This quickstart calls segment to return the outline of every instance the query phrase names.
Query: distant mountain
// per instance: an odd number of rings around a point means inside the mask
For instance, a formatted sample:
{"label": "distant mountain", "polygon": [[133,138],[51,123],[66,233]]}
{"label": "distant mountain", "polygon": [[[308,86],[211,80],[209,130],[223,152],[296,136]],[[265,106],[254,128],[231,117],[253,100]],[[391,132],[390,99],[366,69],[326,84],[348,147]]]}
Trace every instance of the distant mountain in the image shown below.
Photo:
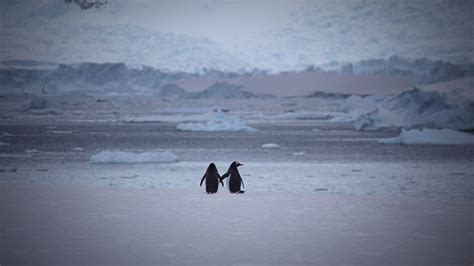
{"label": "distant mountain", "polygon": [[[6,0],[0,2],[0,33],[1,37],[0,61],[14,60],[52,61],[64,64],[83,62],[106,63],[124,63],[131,66],[147,65],[156,69],[210,74],[214,70],[240,74],[256,70],[277,73],[288,71],[301,71],[312,65],[321,67],[331,61],[353,64],[353,73],[377,73],[402,75],[417,83],[426,83],[447,79],[441,76],[462,76],[459,70],[442,63],[434,69],[417,74],[410,65],[409,70],[388,58],[393,55],[412,59],[427,58],[460,65],[474,62],[474,26],[474,1],[411,0],[298,1],[278,1],[264,5],[260,0],[259,8],[279,7],[279,15],[255,13],[253,19],[264,22],[265,27],[251,21],[246,21],[246,13],[225,1],[189,1],[190,8],[184,8],[173,1],[163,1],[85,0]],[[222,15],[222,11],[240,18],[231,24],[218,25],[231,19]],[[166,7],[174,14],[161,13],[161,19],[151,11],[160,11]],[[255,1],[243,1],[241,4],[251,11]],[[425,62],[416,62],[413,67],[428,67]],[[383,58],[390,62],[377,62],[369,59]],[[381,64],[391,65],[386,69],[379,69]]]}
{"label": "distant mountain", "polygon": [[358,94],[392,94],[415,85],[450,81],[468,77],[474,77],[474,64],[461,65],[440,61],[433,61],[425,59],[409,60],[395,57],[388,59],[368,60],[346,65],[335,62],[329,70],[318,67],[310,68],[304,71],[283,72],[278,74],[272,74],[256,70],[245,72],[228,72],[211,69],[206,69],[199,72],[190,72],[163,70],[147,66],[130,66],[123,63],[92,63],[60,64],[52,62],[25,60],[14,60],[0,61],[0,91],[16,93],[69,93],[75,91],[83,93],[137,93],[154,94],[164,98],[248,98],[263,94],[284,96],[307,95],[314,97],[341,97],[354,92]]}

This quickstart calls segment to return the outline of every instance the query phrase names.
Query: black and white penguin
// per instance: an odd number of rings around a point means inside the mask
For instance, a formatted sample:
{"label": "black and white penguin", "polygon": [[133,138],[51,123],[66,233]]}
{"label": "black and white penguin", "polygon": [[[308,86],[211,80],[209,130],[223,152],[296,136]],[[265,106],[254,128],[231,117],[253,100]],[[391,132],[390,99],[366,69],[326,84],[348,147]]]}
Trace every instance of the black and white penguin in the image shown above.
{"label": "black and white penguin", "polygon": [[235,161],[233,162],[232,162],[226,174],[223,175],[221,179],[222,180],[228,177],[228,187],[230,192],[233,193],[242,193],[246,192],[240,189],[241,183],[244,189],[245,188],[244,183],[237,168],[243,164],[240,163],[236,161]]}
{"label": "black and white penguin", "polygon": [[219,181],[224,187],[224,185],[216,167],[215,163],[211,163],[208,167],[200,183],[201,187],[203,182],[205,178],[206,180],[206,189],[207,193],[216,193],[218,190]]}

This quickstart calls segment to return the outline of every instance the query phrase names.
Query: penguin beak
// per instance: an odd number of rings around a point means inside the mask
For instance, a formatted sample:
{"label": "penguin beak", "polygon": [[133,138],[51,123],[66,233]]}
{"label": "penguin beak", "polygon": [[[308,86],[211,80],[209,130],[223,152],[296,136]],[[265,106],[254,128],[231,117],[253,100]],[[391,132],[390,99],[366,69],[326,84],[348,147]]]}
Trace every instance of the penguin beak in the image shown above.
{"label": "penguin beak", "polygon": [[238,166],[243,166],[243,164],[239,163],[238,162]]}

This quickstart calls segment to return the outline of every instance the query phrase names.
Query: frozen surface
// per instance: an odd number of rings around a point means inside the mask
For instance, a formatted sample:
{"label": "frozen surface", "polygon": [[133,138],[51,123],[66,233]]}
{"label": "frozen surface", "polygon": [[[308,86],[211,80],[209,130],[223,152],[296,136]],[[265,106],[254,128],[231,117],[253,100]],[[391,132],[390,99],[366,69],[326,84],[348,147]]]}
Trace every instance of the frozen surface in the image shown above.
{"label": "frozen surface", "polygon": [[379,143],[390,144],[470,144],[474,144],[474,135],[453,130],[447,129],[426,129],[420,130],[416,129],[408,130],[403,129],[398,137],[392,138],[381,139]]}
{"label": "frozen surface", "polygon": [[217,265],[433,265],[441,264],[468,265],[472,263],[473,236],[472,219],[472,200],[449,200],[392,199],[386,198],[298,193],[247,193],[243,195],[233,195],[224,191],[210,196],[202,190],[163,190],[106,188],[81,186],[10,185],[2,184],[0,188],[0,212],[4,215],[0,222],[3,232],[1,246],[0,263],[7,265],[52,265],[75,264],[102,265],[166,265],[170,264]]}
{"label": "frozen surface", "polygon": [[[241,70],[266,69],[273,72],[303,69],[311,65],[319,65],[334,61],[353,62],[361,59],[376,58],[387,58],[393,55],[401,55],[411,58],[430,58],[464,62],[473,60],[472,17],[473,5],[471,1],[451,3],[440,0],[424,1],[368,2],[357,0],[342,4],[331,1],[298,1],[290,3],[283,1],[272,4],[272,12],[268,12],[267,2],[231,4],[217,2],[203,6],[199,1],[185,6],[159,3],[152,1],[135,4],[123,0],[110,2],[100,11],[85,11],[73,4],[59,4],[53,0],[36,1],[2,1],[0,7],[3,11],[0,32],[3,37],[0,59],[32,59],[62,63],[81,62],[124,62],[135,65],[148,65],[159,68],[183,71],[199,71],[204,68],[236,71]],[[183,18],[188,18],[196,24],[191,25]],[[407,72],[402,68],[401,73]]]}
{"label": "frozen surface", "polygon": [[90,157],[90,161],[93,163],[155,163],[174,162],[177,160],[177,156],[172,153],[167,151],[161,152],[145,152],[139,153],[119,151],[103,151]]}

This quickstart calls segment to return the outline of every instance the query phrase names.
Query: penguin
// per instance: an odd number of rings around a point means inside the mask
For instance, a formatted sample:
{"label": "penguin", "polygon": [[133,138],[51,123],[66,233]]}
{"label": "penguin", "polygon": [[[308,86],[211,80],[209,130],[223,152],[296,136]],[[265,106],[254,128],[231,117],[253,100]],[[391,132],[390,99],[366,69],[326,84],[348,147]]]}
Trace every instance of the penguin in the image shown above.
{"label": "penguin", "polygon": [[201,187],[204,180],[205,178],[206,180],[206,190],[208,194],[212,194],[217,192],[218,188],[219,182],[224,186],[220,175],[219,174],[215,164],[214,163],[210,163],[200,183]]}
{"label": "penguin", "polygon": [[245,188],[244,183],[237,168],[243,164],[240,163],[236,161],[235,161],[233,162],[232,162],[227,172],[221,177],[221,181],[227,177],[229,177],[228,182],[228,187],[230,192],[233,193],[246,193],[240,189],[241,183],[244,189]]}

